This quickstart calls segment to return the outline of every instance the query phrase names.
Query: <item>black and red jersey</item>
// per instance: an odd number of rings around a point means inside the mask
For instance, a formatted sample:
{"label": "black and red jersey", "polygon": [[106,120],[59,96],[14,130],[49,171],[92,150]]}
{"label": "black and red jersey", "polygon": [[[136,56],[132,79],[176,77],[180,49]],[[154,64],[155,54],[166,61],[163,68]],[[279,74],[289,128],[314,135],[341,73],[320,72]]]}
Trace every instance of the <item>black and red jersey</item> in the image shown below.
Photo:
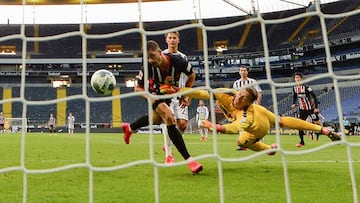
{"label": "black and red jersey", "polygon": [[304,84],[296,86],[293,87],[293,104],[298,104],[300,110],[313,110],[314,108],[318,108],[318,101],[316,96],[312,89],[308,86]]}
{"label": "black and red jersey", "polygon": [[[170,84],[176,86],[178,86],[180,75],[182,73],[189,75],[193,73],[193,70],[191,64],[189,63],[179,55],[168,54],[164,54],[167,59],[169,62],[169,66],[167,71],[162,71],[159,67],[155,66],[152,66],[150,63],[148,66],[148,77],[149,91],[152,93],[161,94],[160,91],[160,86],[163,84]],[[140,70],[138,77],[137,75],[138,83],[139,85],[144,86],[144,70]]]}

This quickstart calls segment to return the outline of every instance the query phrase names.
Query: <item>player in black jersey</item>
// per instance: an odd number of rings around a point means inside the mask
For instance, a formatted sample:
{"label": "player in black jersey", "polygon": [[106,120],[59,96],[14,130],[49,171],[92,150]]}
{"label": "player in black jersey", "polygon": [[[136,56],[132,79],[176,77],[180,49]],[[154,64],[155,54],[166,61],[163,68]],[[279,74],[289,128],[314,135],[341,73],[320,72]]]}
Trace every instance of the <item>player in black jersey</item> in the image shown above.
{"label": "player in black jersey", "polygon": [[[135,88],[136,93],[145,91],[145,82],[147,82],[149,86],[149,93],[156,95],[172,94],[174,89],[177,87],[181,72],[187,75],[188,79],[185,85],[187,87],[192,87],[195,79],[195,74],[190,64],[180,56],[169,54],[163,54],[157,42],[151,40],[147,42],[148,76],[148,81],[145,81],[143,70],[139,72],[137,85]],[[177,127],[175,117],[169,106],[171,99],[152,99],[153,115],[153,124],[159,124],[163,122],[166,124],[169,136],[171,140],[185,160],[189,160],[188,166],[193,173],[197,173],[201,171],[203,167],[202,165],[192,159],[187,149],[181,133]],[[127,123],[123,123],[122,126],[124,133],[124,140],[126,144],[130,144],[130,138],[133,131],[142,127],[149,125],[148,117],[147,115],[141,117],[131,124]],[[183,99],[184,105],[189,105],[189,100]]]}
{"label": "player in black jersey", "polygon": [[[298,72],[295,72],[293,78],[294,76],[294,81],[297,82],[297,85],[293,87],[293,103],[291,107],[294,108],[298,107],[298,117],[303,120],[306,120],[309,116],[311,117],[313,122],[315,122],[319,121],[319,118],[318,113],[319,113],[318,104],[319,103],[316,96],[311,87],[308,86],[302,83],[303,77],[302,73]],[[295,146],[297,147],[301,147],[305,145],[304,138],[305,133],[303,130],[299,130],[299,132],[300,142]]]}

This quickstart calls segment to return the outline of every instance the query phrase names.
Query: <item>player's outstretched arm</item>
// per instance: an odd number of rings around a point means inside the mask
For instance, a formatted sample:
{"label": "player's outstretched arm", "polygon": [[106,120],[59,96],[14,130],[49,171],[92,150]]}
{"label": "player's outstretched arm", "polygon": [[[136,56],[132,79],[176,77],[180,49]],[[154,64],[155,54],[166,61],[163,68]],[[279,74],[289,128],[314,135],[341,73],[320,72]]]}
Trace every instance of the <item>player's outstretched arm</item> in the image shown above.
{"label": "player's outstretched arm", "polygon": [[[213,126],[212,122],[211,122],[207,120],[203,120],[202,123],[203,127],[210,129],[208,130],[213,130]],[[225,129],[222,125],[218,124],[216,124],[216,131],[219,132],[223,133],[225,130]]]}
{"label": "player's outstretched arm", "polygon": [[[217,132],[231,134],[238,134],[240,131],[241,130],[239,125],[237,125],[237,122],[232,122],[232,123],[223,125],[219,124],[216,124],[216,128],[215,126]],[[212,122],[205,120],[203,122],[203,126],[211,130],[213,130],[213,126]]]}
{"label": "player's outstretched arm", "polygon": [[208,100],[210,99],[210,95],[208,91],[204,90],[200,90],[187,87],[183,88],[180,88],[178,92],[183,93],[185,93],[182,95],[195,99],[201,99]]}

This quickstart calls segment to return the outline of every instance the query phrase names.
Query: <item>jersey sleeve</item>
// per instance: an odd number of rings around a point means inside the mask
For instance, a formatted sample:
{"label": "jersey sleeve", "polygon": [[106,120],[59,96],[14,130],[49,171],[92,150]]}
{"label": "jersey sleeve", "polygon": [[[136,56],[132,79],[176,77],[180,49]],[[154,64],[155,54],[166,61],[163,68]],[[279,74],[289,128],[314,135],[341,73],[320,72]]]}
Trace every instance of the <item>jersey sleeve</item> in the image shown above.
{"label": "jersey sleeve", "polygon": [[312,89],[311,87],[307,86],[306,87],[306,91],[307,91],[309,95],[311,95],[312,98],[314,102],[314,107],[317,108],[318,108],[319,101],[318,100],[316,95]]}
{"label": "jersey sleeve", "polygon": [[237,80],[233,83],[233,87],[234,89],[238,88],[237,85],[238,80]]}
{"label": "jersey sleeve", "polygon": [[242,129],[240,125],[239,126],[238,121],[233,121],[232,123],[228,124],[224,124],[223,126],[225,129],[225,133],[230,134],[235,134],[239,133]]}
{"label": "jersey sleeve", "polygon": [[292,89],[293,95],[293,104],[296,104],[297,100],[297,93],[296,93],[294,88]]}
{"label": "jersey sleeve", "polygon": [[261,85],[256,85],[255,88],[259,94],[260,92],[261,94],[262,90],[261,87],[259,86]]}
{"label": "jersey sleeve", "polygon": [[193,73],[193,69],[190,63],[185,59],[178,55],[168,55],[174,59],[172,60],[174,64],[173,63],[174,67],[180,68],[178,70],[178,71],[183,73],[188,76],[192,74]]}

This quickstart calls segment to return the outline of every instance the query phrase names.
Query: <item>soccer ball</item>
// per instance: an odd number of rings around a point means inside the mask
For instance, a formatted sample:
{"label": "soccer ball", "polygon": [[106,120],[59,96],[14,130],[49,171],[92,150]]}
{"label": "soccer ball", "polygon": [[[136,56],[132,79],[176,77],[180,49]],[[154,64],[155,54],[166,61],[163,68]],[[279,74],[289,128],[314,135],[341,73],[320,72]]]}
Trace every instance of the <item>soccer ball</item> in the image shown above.
{"label": "soccer ball", "polygon": [[111,94],[114,89],[116,85],[116,80],[113,74],[109,71],[104,69],[99,69],[101,70],[98,70],[92,75],[90,83],[93,90],[98,94],[103,96],[107,96]]}

